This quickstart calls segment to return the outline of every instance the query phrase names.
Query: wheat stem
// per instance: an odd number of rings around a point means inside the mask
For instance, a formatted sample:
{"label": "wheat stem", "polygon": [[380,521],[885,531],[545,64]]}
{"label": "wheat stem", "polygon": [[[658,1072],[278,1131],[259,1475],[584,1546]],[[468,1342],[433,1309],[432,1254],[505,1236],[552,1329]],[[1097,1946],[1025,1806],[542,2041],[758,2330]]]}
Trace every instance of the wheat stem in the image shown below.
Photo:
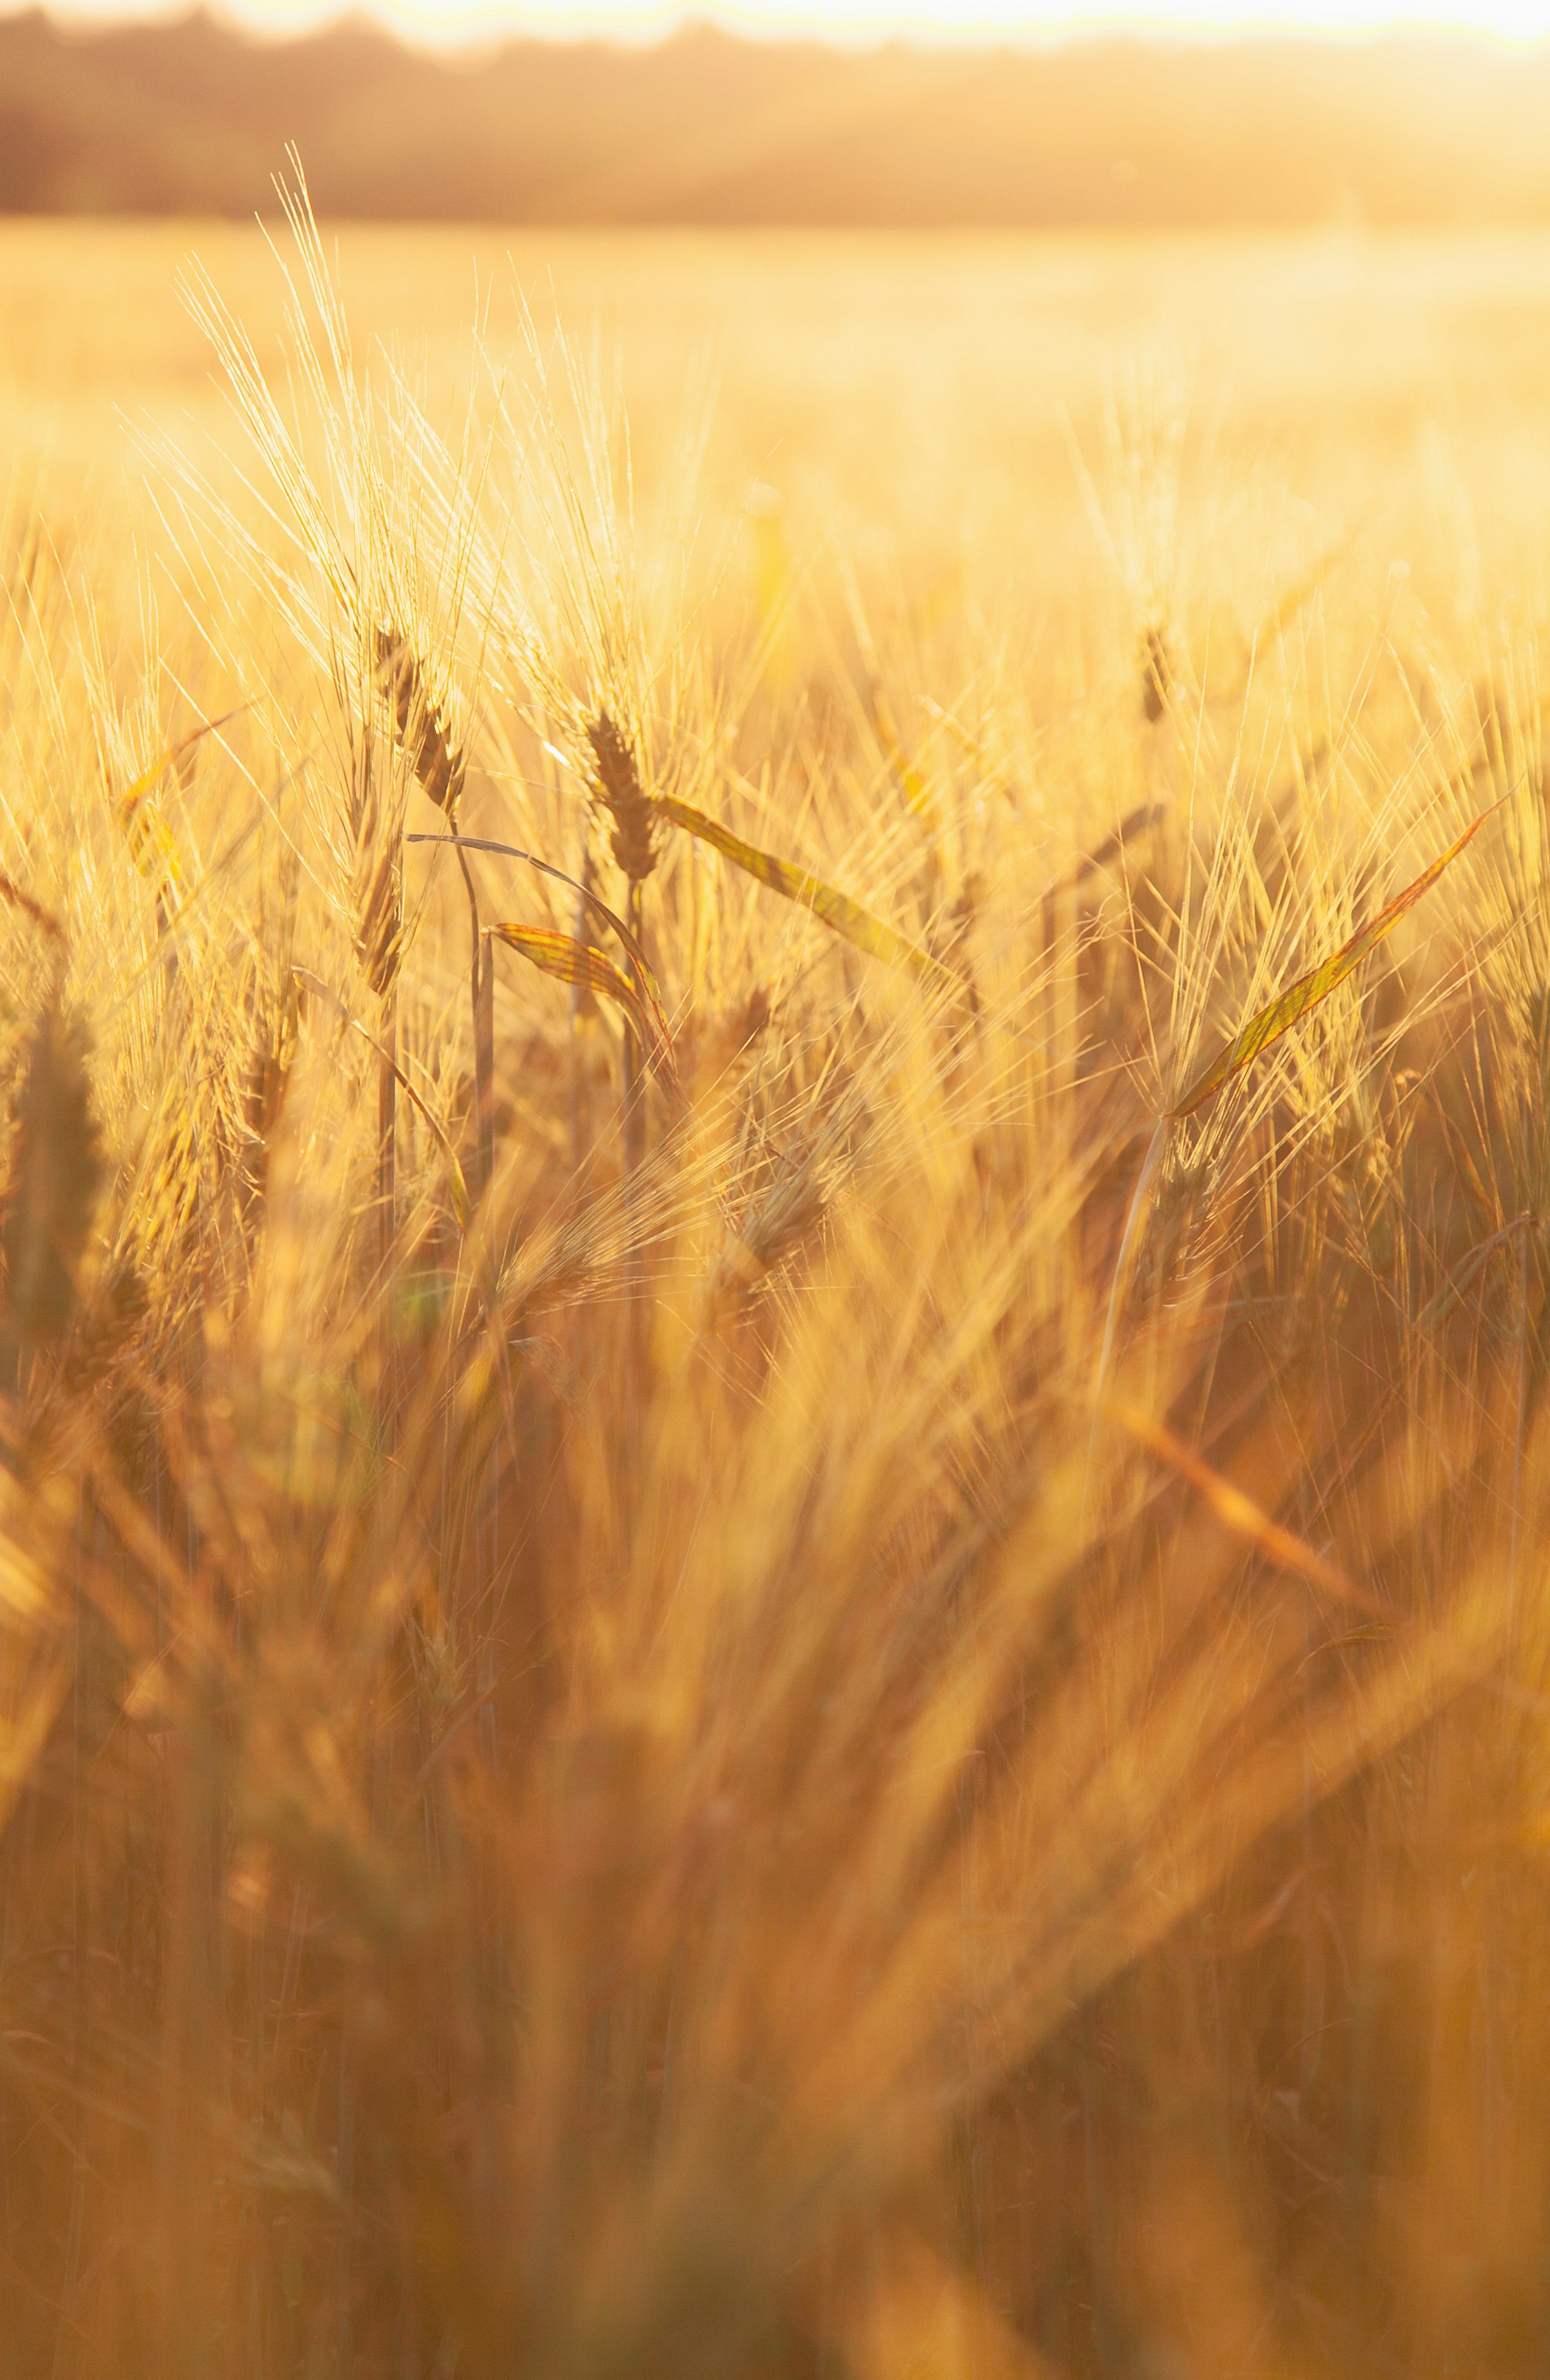
{"label": "wheat stem", "polygon": [[481,926],[477,892],[466,852],[459,846],[458,858],[468,902],[470,935],[470,989],[474,1067],[475,1155],[471,1187],[477,1201],[488,1188],[493,1172],[493,952]]}

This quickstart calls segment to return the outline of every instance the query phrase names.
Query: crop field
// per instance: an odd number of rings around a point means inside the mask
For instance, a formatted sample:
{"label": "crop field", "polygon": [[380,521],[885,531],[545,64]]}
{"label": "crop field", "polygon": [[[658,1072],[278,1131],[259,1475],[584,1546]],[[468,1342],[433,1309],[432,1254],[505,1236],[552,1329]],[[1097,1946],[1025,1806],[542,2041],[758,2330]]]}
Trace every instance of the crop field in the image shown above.
{"label": "crop field", "polygon": [[1338,2380],[1542,2374],[1550,2309],[1550,241],[392,233],[316,226],[297,191],[274,228],[0,225],[0,2369],[65,2380]]}

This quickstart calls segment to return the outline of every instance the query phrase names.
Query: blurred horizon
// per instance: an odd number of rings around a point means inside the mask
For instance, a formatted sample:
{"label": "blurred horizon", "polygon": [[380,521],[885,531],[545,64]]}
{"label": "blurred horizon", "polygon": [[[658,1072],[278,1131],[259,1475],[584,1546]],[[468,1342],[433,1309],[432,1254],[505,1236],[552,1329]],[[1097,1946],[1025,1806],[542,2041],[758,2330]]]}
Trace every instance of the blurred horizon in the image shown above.
{"label": "blurred horizon", "polygon": [[[1151,41],[1229,42],[1272,35],[1318,42],[1366,42],[1387,35],[1439,34],[1471,42],[1530,46],[1550,40],[1550,0],[1480,0],[1466,9],[1456,0],[1414,0],[1402,9],[1370,0],[1275,0],[1268,6],[1244,6],[1240,0],[224,0],[208,15],[256,39],[281,41],[356,23],[384,31],[411,48],[442,55],[490,50],[517,40],[611,41],[647,46],[702,27],[757,42],[816,41],[840,48],[873,48],[898,43],[951,50],[1005,46],[1034,50],[1133,33]],[[89,32],[131,24],[175,24],[198,12],[184,0],[51,0],[45,16],[63,30]],[[28,12],[35,0],[0,0],[0,20]]]}
{"label": "blurred horizon", "polygon": [[622,225],[1021,229],[1484,225],[1550,223],[1550,52],[1440,31],[1377,34],[1358,43],[1271,31],[1211,42],[1113,31],[1041,47],[847,47],[810,38],[768,42],[701,22],[648,43],[512,37],[471,58],[425,53],[358,18],[275,43],[202,12],[85,30],[30,9],[0,15],[0,212],[244,216],[273,209],[272,177],[297,145],[320,211],[338,217],[604,226]]}

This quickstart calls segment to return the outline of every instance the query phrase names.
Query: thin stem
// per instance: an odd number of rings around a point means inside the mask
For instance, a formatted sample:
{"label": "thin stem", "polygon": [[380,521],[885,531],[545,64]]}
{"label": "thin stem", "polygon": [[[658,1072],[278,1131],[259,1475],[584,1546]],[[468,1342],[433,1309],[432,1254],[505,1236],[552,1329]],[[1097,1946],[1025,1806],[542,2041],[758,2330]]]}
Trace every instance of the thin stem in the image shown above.
{"label": "thin stem", "polygon": [[1518,1232],[1519,1255],[1516,1404],[1509,1548],[1507,1661],[1509,1666],[1516,1652],[1520,1621],[1520,1585],[1522,1488],[1531,1384],[1530,1369],[1529,1301],[1532,1224]]}
{"label": "thin stem", "polygon": [[[623,1058],[623,1103],[624,1166],[626,1187],[630,1184],[645,1159],[645,1055],[633,1025],[626,1017]],[[640,939],[642,901],[640,881],[630,881],[626,908],[626,923],[637,944]]]}
{"label": "thin stem", "polygon": [[[569,1000],[571,1036],[571,1124],[573,1170],[578,1179],[589,1155],[590,1133],[590,1103],[586,1071],[586,1042],[583,1030],[585,1021],[581,986],[572,985]],[[578,941],[585,938],[589,906],[591,902],[591,854],[584,834],[580,879],[575,882],[576,901],[573,933]]]}
{"label": "thin stem", "polygon": [[[626,1017],[622,1057],[623,1102],[622,1118],[624,1185],[629,1235],[624,1314],[626,1380],[622,1508],[627,1545],[634,1533],[636,1500],[642,1466],[641,1417],[645,1410],[648,1364],[646,1284],[639,1238],[636,1191],[646,1151],[645,1054],[633,1025]],[[625,913],[628,930],[639,945],[642,899],[640,880],[630,880]]]}
{"label": "thin stem", "polygon": [[395,988],[383,998],[380,1031],[381,1053],[379,1061],[377,1208],[378,1211],[380,1269],[384,1282],[391,1268],[395,1231],[395,1187],[397,1084],[396,1055],[398,1014]]}
{"label": "thin stem", "polygon": [[490,937],[482,934],[478,944],[474,987],[474,1029],[476,1080],[476,1125],[480,1193],[487,1190],[493,1176],[495,1135],[494,1096],[494,1024],[493,1017],[494,951]]}
{"label": "thin stem", "polygon": [[494,1170],[493,1029],[493,953],[481,929],[477,892],[465,850],[458,844],[458,859],[468,900],[470,921],[470,988],[474,1061],[475,1154],[472,1188],[476,1202],[488,1190]]}

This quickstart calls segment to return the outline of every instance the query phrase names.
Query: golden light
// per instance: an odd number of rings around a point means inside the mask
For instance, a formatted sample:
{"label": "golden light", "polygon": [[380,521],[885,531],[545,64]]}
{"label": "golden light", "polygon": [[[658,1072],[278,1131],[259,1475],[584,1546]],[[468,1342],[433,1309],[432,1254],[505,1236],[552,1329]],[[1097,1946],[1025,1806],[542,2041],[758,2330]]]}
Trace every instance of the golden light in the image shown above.
{"label": "golden light", "polygon": [[[1387,32],[1444,32],[1525,43],[1550,38],[1550,0],[1411,0],[1408,6],[1383,6],[1380,0],[1278,0],[1254,8],[1236,0],[716,0],[688,8],[676,0],[369,0],[363,12],[413,41],[439,47],[502,36],[656,38],[693,21],[762,38],[805,37],[853,42],[903,38],[935,42],[1058,40],[1130,31],[1217,39],[1257,33],[1356,39]],[[345,0],[228,0],[224,13],[250,28],[276,34],[295,33],[345,13]],[[182,0],[57,0],[50,13],[74,20],[102,21],[181,13]],[[0,15],[10,13],[21,0],[0,0]]]}

